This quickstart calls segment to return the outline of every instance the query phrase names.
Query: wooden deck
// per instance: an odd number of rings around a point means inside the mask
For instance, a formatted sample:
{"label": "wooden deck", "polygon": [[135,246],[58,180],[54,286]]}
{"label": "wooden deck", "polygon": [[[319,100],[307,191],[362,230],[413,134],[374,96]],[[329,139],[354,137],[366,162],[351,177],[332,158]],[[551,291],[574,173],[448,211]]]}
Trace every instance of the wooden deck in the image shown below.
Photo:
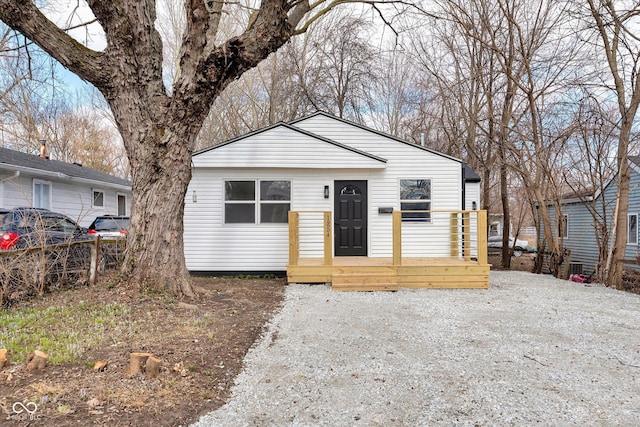
{"label": "wooden deck", "polygon": [[[393,228],[392,257],[387,258],[375,257],[332,257],[332,219],[331,212],[322,212],[323,230],[323,258],[300,257],[300,231],[299,212],[289,211],[289,262],[287,266],[288,283],[326,283],[331,285],[333,289],[345,291],[370,291],[381,290],[396,291],[399,287],[412,288],[488,288],[490,267],[487,256],[486,223],[486,211],[443,211],[446,216],[449,236],[444,252],[449,253],[448,257],[431,257],[419,258],[403,256],[402,239],[402,211],[393,211]],[[477,226],[473,229],[470,225],[471,216],[475,216]],[[434,213],[439,211],[423,211]]]}
{"label": "wooden deck", "polygon": [[288,283],[323,283],[330,284],[334,290],[349,291],[368,291],[381,290],[396,291],[399,287],[408,288],[477,288],[486,289],[489,285],[489,264],[482,265],[473,260],[445,258],[402,258],[402,265],[393,265],[393,258],[341,257],[333,257],[331,265],[324,265],[325,260],[320,258],[299,259],[298,264],[287,266]]}

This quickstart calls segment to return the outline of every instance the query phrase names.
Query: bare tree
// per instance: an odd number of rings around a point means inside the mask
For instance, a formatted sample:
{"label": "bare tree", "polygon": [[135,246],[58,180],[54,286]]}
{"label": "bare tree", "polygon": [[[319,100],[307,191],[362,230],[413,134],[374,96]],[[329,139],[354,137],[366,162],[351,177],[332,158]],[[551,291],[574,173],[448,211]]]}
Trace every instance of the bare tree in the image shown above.
{"label": "bare tree", "polygon": [[22,36],[10,30],[4,32],[2,45],[4,50],[0,52],[0,123],[2,127],[2,144],[8,147],[25,152],[38,153],[41,139],[47,139],[47,127],[55,114],[55,110],[64,100],[65,95],[62,91],[62,86],[55,65],[51,59],[35,45],[31,44]]}
{"label": "bare tree", "polygon": [[[264,0],[254,7],[235,2],[200,0],[184,1],[186,24],[179,55],[179,68],[169,94],[163,78],[163,49],[161,37],[155,27],[157,17],[156,2],[152,0],[87,0],[88,5],[106,35],[106,46],[103,51],[92,50],[78,42],[44,15],[35,2],[0,0],[0,19],[35,42],[63,65],[99,89],[111,107],[131,164],[133,194],[131,226],[125,263],[123,270],[130,281],[150,284],[171,290],[178,295],[194,295],[184,258],[183,247],[183,220],[185,192],[191,177],[191,158],[198,133],[215,99],[237,78],[254,67],[296,34],[298,25],[303,23],[300,32],[342,1],[312,3],[294,0]],[[230,37],[224,37],[221,30],[227,17],[248,8],[252,11],[243,26]]]}
{"label": "bare tree", "polygon": [[231,84],[216,100],[213,108],[204,123],[198,138],[198,147],[205,147],[280,121],[291,120],[303,114],[318,110],[344,115],[347,110],[349,119],[364,122],[363,112],[370,109],[370,97],[378,78],[378,72],[381,68],[376,60],[375,51],[365,36],[372,26],[361,17],[346,13],[336,13],[332,16],[310,25],[304,35],[295,38]]}
{"label": "bare tree", "polygon": [[[422,99],[422,93],[418,90],[421,80],[417,78],[419,70],[410,55],[398,45],[394,48],[381,54],[374,70],[377,76],[373,81],[371,95],[371,120],[375,128],[400,138],[406,137],[403,133],[407,128],[412,118],[417,118]],[[420,135],[412,135],[415,142],[421,142]]]}
{"label": "bare tree", "polygon": [[603,284],[606,280],[606,264],[611,240],[610,229],[612,202],[604,197],[605,188],[615,176],[616,168],[615,154],[618,129],[616,115],[617,107],[608,102],[596,99],[593,95],[585,91],[585,96],[580,100],[574,113],[574,126],[577,130],[571,138],[566,148],[568,156],[572,160],[568,166],[564,181],[571,190],[571,197],[578,200],[586,206],[592,217],[595,238],[598,248],[598,261],[596,267],[596,279]]}
{"label": "bare tree", "polygon": [[631,172],[628,158],[630,139],[634,123],[640,102],[640,40],[635,32],[640,6],[635,2],[614,2],[610,0],[588,0],[589,11],[601,44],[611,76],[612,82],[611,90],[616,97],[620,116],[617,146],[617,192],[611,234],[614,240],[610,247],[605,268],[607,286],[619,287],[622,281],[623,265],[627,240],[627,220],[630,178]]}

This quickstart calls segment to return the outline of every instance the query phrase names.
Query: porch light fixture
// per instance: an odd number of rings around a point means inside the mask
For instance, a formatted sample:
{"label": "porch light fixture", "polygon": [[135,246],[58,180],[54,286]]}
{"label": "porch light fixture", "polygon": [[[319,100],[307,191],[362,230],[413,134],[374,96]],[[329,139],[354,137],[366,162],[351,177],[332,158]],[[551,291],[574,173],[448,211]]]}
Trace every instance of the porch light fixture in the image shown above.
{"label": "porch light fixture", "polygon": [[195,190],[193,190],[192,195],[192,201],[193,203],[197,203],[197,195]]}
{"label": "porch light fixture", "polygon": [[324,187],[324,198],[327,199],[329,198],[329,187],[330,186],[326,185]]}
{"label": "porch light fixture", "polygon": [[472,203],[472,210],[477,210],[477,203],[478,202],[474,201]]}

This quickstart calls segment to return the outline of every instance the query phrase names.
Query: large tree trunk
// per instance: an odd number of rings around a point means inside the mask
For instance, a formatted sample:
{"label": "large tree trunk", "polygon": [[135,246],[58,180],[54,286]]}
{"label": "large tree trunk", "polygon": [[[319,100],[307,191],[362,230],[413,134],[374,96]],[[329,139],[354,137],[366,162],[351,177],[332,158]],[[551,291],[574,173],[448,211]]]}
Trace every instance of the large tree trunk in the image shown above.
{"label": "large tree trunk", "polygon": [[130,230],[123,272],[127,278],[135,283],[149,285],[167,289],[176,295],[195,296],[190,282],[184,255],[183,229],[184,198],[191,176],[191,169],[190,165],[191,153],[182,153],[184,146],[170,142],[170,147],[175,153],[165,155],[160,163],[155,146],[141,144],[140,155],[130,157],[133,174],[132,178],[133,198]]}

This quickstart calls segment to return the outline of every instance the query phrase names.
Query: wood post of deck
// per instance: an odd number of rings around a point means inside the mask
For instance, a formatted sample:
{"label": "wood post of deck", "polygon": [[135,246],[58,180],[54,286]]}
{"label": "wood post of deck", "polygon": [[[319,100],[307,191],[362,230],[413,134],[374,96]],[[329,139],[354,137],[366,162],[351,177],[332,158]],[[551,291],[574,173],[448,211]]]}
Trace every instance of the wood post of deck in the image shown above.
{"label": "wood post of deck", "polygon": [[294,266],[298,265],[299,255],[299,212],[289,211],[288,214],[289,241],[289,265]]}
{"label": "wood post of deck", "polygon": [[332,216],[330,211],[326,211],[324,214],[324,265],[332,265],[332,234],[333,236],[332,227]]}
{"label": "wood post of deck", "polygon": [[481,265],[486,265],[488,262],[487,234],[487,210],[481,210],[477,212],[477,227],[478,255],[478,263]]}
{"label": "wood post of deck", "polygon": [[392,227],[393,231],[393,266],[400,266],[402,263],[402,212],[394,209],[392,219],[393,223]]}
{"label": "wood post of deck", "polygon": [[462,223],[463,253],[465,261],[470,261],[471,257],[471,242],[470,211],[463,211],[462,216]]}
{"label": "wood post of deck", "polygon": [[451,245],[451,257],[458,257],[459,247],[458,223],[458,213],[450,213],[450,223]]}

